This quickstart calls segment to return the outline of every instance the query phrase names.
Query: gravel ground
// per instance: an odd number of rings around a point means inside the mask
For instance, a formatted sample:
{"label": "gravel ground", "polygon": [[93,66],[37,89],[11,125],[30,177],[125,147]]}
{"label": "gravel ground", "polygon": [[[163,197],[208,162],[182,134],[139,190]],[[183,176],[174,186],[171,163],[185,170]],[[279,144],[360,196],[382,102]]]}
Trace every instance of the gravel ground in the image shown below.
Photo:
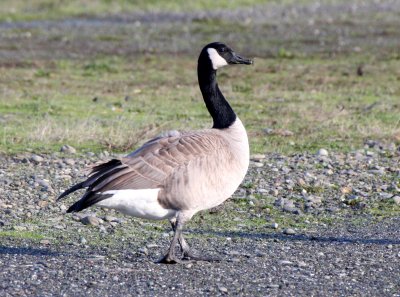
{"label": "gravel ground", "polygon": [[[64,214],[73,197],[56,204],[55,199],[60,192],[82,177],[82,169],[96,161],[110,159],[109,153],[95,154],[77,152],[67,145],[60,154],[38,155],[31,152],[16,156],[0,156],[0,296],[197,296],[201,295],[284,296],[400,296],[400,218],[400,150],[396,145],[367,141],[365,147],[346,153],[326,151],[288,156],[273,154],[253,156],[249,172],[241,187],[223,207],[197,215],[187,227],[188,241],[197,249],[222,258],[220,263],[190,263],[183,265],[159,265],[154,263],[166,250],[171,236],[168,224],[128,218],[111,211],[91,209],[81,214],[69,215]],[[324,53],[392,50],[398,48],[400,2],[395,0],[342,2],[329,5],[320,3],[283,6],[274,4],[230,12],[210,12],[203,14],[159,14],[107,17],[90,20],[49,21],[0,24],[0,43],[5,44],[0,53],[0,63],[12,67],[19,61],[92,56],[96,54],[133,54],[147,50],[152,51],[185,52],[203,43],[206,33],[198,29],[209,21],[236,19],[242,20],[244,32],[253,32],[258,38],[248,35],[244,42],[260,56],[268,56],[281,47],[308,53]],[[243,31],[213,34],[211,38],[235,41]],[[97,38],[100,31],[105,36],[123,36],[121,40],[102,41]],[[160,34],[168,37],[169,42],[159,38]]]}
{"label": "gravel ground", "polygon": [[398,211],[399,205],[400,150],[393,144],[385,145],[369,140],[363,149],[347,153],[328,152],[322,149],[317,154],[300,154],[291,156],[273,155],[253,155],[248,176],[233,197],[224,207],[205,214],[188,225],[189,240],[194,247],[211,255],[223,257],[219,263],[190,263],[183,265],[160,265],[154,263],[166,249],[171,235],[167,224],[127,218],[112,211],[92,209],[82,214],[64,215],[66,208],[73,198],[64,203],[55,203],[56,195],[68,185],[82,177],[82,169],[94,161],[111,159],[108,153],[79,155],[71,147],[63,150],[67,152],[41,156],[31,153],[12,157],[4,156],[0,157],[0,287],[5,296],[77,296],[125,296],[152,295],[156,296],[239,295],[264,295],[294,296],[305,295],[340,296],[400,296],[400,237]]}

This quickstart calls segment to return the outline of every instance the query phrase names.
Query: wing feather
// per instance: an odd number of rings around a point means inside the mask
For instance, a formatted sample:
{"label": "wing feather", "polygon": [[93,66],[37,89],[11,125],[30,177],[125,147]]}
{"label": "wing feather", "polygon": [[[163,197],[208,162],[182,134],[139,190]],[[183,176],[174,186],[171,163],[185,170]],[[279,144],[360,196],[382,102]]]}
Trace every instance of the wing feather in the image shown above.
{"label": "wing feather", "polygon": [[69,194],[77,189],[86,187],[87,191],[80,201],[74,204],[68,211],[79,211],[109,197],[108,195],[101,194],[110,190],[129,189],[146,189],[163,188],[167,187],[166,183],[172,179],[178,179],[180,182],[185,183],[187,167],[196,160],[200,161],[206,157],[219,153],[219,149],[223,146],[225,142],[224,138],[210,130],[206,130],[197,132],[183,133],[176,135],[156,138],[149,141],[140,148],[127,156],[118,160],[114,159],[106,163],[94,166],[87,180],[75,187],[73,187],[65,192]]}

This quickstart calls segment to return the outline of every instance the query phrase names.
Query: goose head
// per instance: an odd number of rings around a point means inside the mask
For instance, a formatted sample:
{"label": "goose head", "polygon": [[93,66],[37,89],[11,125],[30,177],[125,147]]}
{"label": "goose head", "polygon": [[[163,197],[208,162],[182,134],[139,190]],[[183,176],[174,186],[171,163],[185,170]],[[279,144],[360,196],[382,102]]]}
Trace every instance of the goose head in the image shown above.
{"label": "goose head", "polygon": [[214,42],[205,46],[202,51],[199,58],[199,63],[207,63],[211,66],[214,71],[224,66],[231,64],[244,64],[249,65],[253,63],[253,61],[249,59],[242,57],[234,52],[231,48],[223,43],[219,42]]}

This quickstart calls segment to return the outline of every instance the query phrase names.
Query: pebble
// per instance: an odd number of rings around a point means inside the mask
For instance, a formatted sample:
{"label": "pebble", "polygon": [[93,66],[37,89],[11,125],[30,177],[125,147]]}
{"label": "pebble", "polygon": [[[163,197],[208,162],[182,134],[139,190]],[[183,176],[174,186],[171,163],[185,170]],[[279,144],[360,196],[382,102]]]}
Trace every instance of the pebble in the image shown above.
{"label": "pebble", "polygon": [[41,186],[45,188],[49,188],[51,187],[49,181],[44,179],[40,179],[36,181],[38,182],[37,183]]}
{"label": "pebble", "polygon": [[118,222],[118,218],[111,216],[107,215],[104,217],[104,221],[111,222]]}
{"label": "pebble", "polygon": [[64,163],[71,166],[75,165],[75,160],[73,159],[66,159],[65,158]]}
{"label": "pebble", "polygon": [[348,186],[343,187],[341,189],[341,191],[343,194],[347,194],[352,192],[352,188]]}
{"label": "pebble", "polygon": [[266,257],[267,255],[268,254],[260,251],[257,251],[256,256],[259,257]]}
{"label": "pebble", "polygon": [[302,214],[301,210],[293,206],[288,205],[284,205],[282,209],[286,212],[287,212],[299,215]]}
{"label": "pebble", "polygon": [[260,162],[261,161],[265,159],[266,157],[265,155],[261,154],[253,154],[255,155],[251,155],[250,158],[251,160]]}
{"label": "pebble", "polygon": [[220,286],[217,288],[223,293],[228,293],[228,289],[226,287]]}
{"label": "pebble", "polygon": [[90,216],[86,216],[80,219],[82,220],[79,221],[85,225],[99,226],[98,225],[100,224],[100,220],[97,217],[89,215]]}
{"label": "pebble", "polygon": [[86,244],[87,242],[87,240],[83,237],[81,237],[80,240],[80,244]]}
{"label": "pebble", "polygon": [[140,249],[139,247],[138,252],[147,256],[149,253],[147,248],[145,247],[141,248]]}
{"label": "pebble", "polygon": [[71,154],[75,154],[76,153],[76,149],[75,148],[71,146],[66,144],[67,145],[63,145],[60,149],[60,152]]}
{"label": "pebble", "polygon": [[260,168],[264,166],[265,165],[261,162],[253,162],[253,166]]}
{"label": "pebble", "polygon": [[271,223],[270,227],[273,229],[278,229],[279,225],[278,223],[274,222],[272,223]]}
{"label": "pebble", "polygon": [[302,261],[298,261],[297,264],[298,267],[307,267],[308,266],[306,262]]}
{"label": "pebble", "polygon": [[294,229],[290,228],[287,228],[283,230],[283,234],[290,235],[295,235],[296,233]]}
{"label": "pebble", "polygon": [[35,154],[31,156],[31,161],[33,161],[37,163],[40,163],[44,161],[44,158],[38,155],[35,155]]}
{"label": "pebble", "polygon": [[317,155],[320,156],[328,156],[329,154],[327,150],[322,148],[318,150]]}
{"label": "pebble", "polygon": [[384,192],[379,193],[379,195],[384,199],[388,199],[393,197],[393,194]]}
{"label": "pebble", "polygon": [[293,265],[294,263],[290,261],[286,260],[283,260],[279,261],[279,264],[282,265]]}
{"label": "pebble", "polygon": [[393,201],[396,205],[400,205],[400,196],[394,196],[392,199]]}
{"label": "pebble", "polygon": [[48,201],[42,201],[44,200],[40,201],[39,200],[38,205],[39,207],[43,208],[47,206],[49,204]]}

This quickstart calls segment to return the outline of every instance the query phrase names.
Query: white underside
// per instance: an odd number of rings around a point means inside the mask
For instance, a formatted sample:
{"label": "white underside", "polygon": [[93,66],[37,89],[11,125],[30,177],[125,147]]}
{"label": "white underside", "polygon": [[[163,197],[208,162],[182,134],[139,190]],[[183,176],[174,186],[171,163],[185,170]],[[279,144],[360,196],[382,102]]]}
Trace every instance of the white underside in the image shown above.
{"label": "white underside", "polygon": [[159,220],[171,218],[176,215],[176,210],[163,208],[158,201],[158,193],[161,189],[146,189],[132,190],[126,189],[124,190],[113,190],[107,191],[101,194],[112,194],[114,195],[95,204],[97,206],[114,209],[131,216],[148,219]]}
{"label": "white underside", "polygon": [[218,53],[214,48],[208,48],[207,50],[208,54],[213,66],[213,69],[216,70],[221,67],[228,65],[227,61],[221,56]]}

